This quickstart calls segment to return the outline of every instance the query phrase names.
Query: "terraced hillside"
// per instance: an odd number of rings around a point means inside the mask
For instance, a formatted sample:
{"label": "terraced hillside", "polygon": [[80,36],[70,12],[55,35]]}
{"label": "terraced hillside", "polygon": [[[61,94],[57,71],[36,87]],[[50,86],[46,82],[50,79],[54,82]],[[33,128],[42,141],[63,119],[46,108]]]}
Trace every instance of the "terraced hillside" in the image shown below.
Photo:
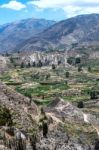
{"label": "terraced hillside", "polygon": [[[75,103],[82,101],[85,103],[90,102],[90,92],[92,88],[94,88],[98,91],[99,86],[98,83],[98,70],[94,70],[94,67],[93,70],[90,72],[88,72],[87,68],[83,68],[83,71],[79,72],[78,73],[78,68],[73,66],[65,66],[59,65],[61,66],[57,66],[56,69],[52,69],[52,66],[44,67],[36,67],[24,68],[20,69],[20,68],[10,70],[10,71],[0,76],[2,82],[6,83],[9,86],[14,89],[18,92],[28,97],[32,97],[35,102],[39,104],[47,104],[53,100],[56,96],[62,97],[65,101],[69,101]],[[66,72],[69,72],[69,77],[66,77]]]}
{"label": "terraced hillside", "polygon": [[[32,135],[34,139],[35,132],[37,140],[34,140],[37,150],[47,149],[52,150],[68,149],[72,150],[76,149],[87,150],[95,150],[95,142],[98,142],[99,130],[99,72],[97,64],[88,66],[88,64],[84,65],[83,61],[83,57],[71,57],[66,57],[67,62],[63,63],[59,60],[60,56],[56,58],[54,63],[46,65],[42,63],[37,60],[34,66],[34,62],[26,61],[28,60],[20,58],[16,59],[17,58],[12,59],[13,55],[6,58],[10,61],[10,66],[9,70],[0,74],[0,82],[1,80],[0,89],[0,106],[3,107],[4,105],[11,110],[12,117],[14,125],[13,126],[15,131],[19,131],[25,135],[23,131],[26,133],[28,138]],[[42,125],[42,118],[48,121],[48,129],[47,138],[43,137],[41,125]],[[30,142],[26,137],[25,141],[27,146],[27,150],[31,150]],[[4,127],[1,127],[1,133],[4,132],[6,133]],[[14,140],[16,134],[8,140]],[[15,61],[19,62],[15,65]],[[94,59],[91,60],[95,63]],[[42,57],[43,62],[44,57]],[[41,110],[43,106],[43,111]],[[39,66],[37,63],[39,62]]]}

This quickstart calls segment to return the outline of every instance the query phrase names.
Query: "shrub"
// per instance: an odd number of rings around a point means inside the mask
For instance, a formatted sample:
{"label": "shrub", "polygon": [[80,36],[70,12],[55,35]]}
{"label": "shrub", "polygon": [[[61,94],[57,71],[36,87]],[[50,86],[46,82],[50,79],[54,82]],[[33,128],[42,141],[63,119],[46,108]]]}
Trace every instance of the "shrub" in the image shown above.
{"label": "shrub", "polygon": [[0,105],[0,126],[5,126],[7,124],[9,126],[13,125],[12,124],[12,118],[11,113],[9,109],[5,107],[1,107]]}

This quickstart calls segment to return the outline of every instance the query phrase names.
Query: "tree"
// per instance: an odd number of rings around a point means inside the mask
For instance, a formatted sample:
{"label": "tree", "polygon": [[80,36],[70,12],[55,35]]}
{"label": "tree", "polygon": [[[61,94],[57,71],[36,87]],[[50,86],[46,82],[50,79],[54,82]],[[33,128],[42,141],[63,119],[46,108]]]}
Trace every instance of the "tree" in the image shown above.
{"label": "tree", "polygon": [[73,64],[73,59],[71,57],[67,59],[67,63],[71,65]]}
{"label": "tree", "polygon": [[61,60],[58,61],[58,67],[61,63]]}
{"label": "tree", "polygon": [[17,66],[17,64],[16,63],[13,64],[14,66],[15,69]]}
{"label": "tree", "polygon": [[78,66],[78,72],[81,72],[82,70],[82,66]]}
{"label": "tree", "polygon": [[90,65],[88,68],[88,72],[91,72],[92,71]]}
{"label": "tree", "polygon": [[97,93],[97,91],[93,89],[92,89],[90,93],[90,98],[93,99],[97,99],[98,98]]}
{"label": "tree", "polygon": [[21,62],[21,66],[19,67],[24,68],[25,66],[24,62]]}
{"label": "tree", "polygon": [[48,66],[50,62],[48,59],[45,59],[45,64],[44,62],[45,66]]}
{"label": "tree", "polygon": [[37,66],[39,67],[43,67],[41,66],[43,65],[40,59]]}
{"label": "tree", "polygon": [[81,100],[80,103],[79,101],[77,107],[80,108],[84,108],[84,104]]}
{"label": "tree", "polygon": [[37,67],[36,66],[35,60],[32,65],[33,67]]}
{"label": "tree", "polygon": [[31,63],[29,62],[28,61],[27,67],[30,68],[31,67]]}
{"label": "tree", "polygon": [[14,61],[13,57],[10,57],[10,62],[13,63],[14,63]]}
{"label": "tree", "polygon": [[68,81],[65,81],[65,84],[68,85]]}
{"label": "tree", "polygon": [[73,48],[77,47],[78,43],[72,43],[72,48]]}
{"label": "tree", "polygon": [[68,71],[65,73],[66,78],[69,78],[70,74]]}
{"label": "tree", "polygon": [[52,64],[52,69],[55,70],[56,68],[55,64]]}
{"label": "tree", "polygon": [[78,56],[75,60],[75,64],[80,64],[81,62],[81,58],[79,57]]}
{"label": "tree", "polygon": [[47,74],[46,76],[46,80],[48,80],[50,78],[50,74]]}

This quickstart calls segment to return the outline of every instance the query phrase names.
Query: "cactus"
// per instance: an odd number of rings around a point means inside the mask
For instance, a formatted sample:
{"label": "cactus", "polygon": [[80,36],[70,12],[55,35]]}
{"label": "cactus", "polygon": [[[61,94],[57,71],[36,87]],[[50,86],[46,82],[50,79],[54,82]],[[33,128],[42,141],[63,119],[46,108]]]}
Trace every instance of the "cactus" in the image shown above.
{"label": "cactus", "polygon": [[[44,136],[46,139],[48,132],[48,119],[45,113],[43,108],[41,108],[41,116],[39,121],[41,124],[40,125],[42,125],[43,134],[43,138]],[[41,126],[40,127],[41,130]]]}
{"label": "cactus", "polygon": [[33,150],[37,150],[36,147],[36,143],[37,139],[36,135],[32,135],[31,137],[30,135],[30,143],[33,149]]}

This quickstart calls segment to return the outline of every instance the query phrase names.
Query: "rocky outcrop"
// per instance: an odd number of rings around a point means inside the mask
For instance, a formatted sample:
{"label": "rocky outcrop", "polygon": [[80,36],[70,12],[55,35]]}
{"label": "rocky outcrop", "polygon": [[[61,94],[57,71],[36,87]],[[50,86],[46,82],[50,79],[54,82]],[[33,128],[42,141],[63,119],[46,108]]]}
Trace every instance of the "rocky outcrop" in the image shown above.
{"label": "rocky outcrop", "polygon": [[41,61],[43,65],[50,65],[54,64],[57,65],[59,63],[65,65],[67,64],[68,66],[67,62],[67,58],[68,58],[67,52],[52,52],[48,53],[40,52],[34,51],[36,52],[27,53],[23,53],[23,56],[22,54],[20,55],[21,61],[25,62],[27,62],[25,63],[30,62],[32,65],[34,61],[36,64],[40,61]]}
{"label": "rocky outcrop", "polygon": [[9,59],[4,57],[0,55],[0,73],[8,70],[9,60]]}
{"label": "rocky outcrop", "polygon": [[[67,102],[67,103],[62,100],[63,99],[57,98],[48,106],[48,107],[44,109],[48,118],[48,126],[49,130],[48,131],[47,138],[43,137],[42,130],[39,129],[37,130],[36,139],[32,141],[37,150],[94,150],[95,146],[95,141],[94,136],[96,139],[97,135],[95,132],[91,131],[89,133],[89,128],[93,128],[89,126],[90,120],[89,122],[89,117],[85,115],[82,111],[71,104]],[[6,105],[13,112],[18,112],[19,116],[15,119],[17,123],[21,125],[22,130],[20,129],[14,128],[15,133],[16,134],[12,137],[6,134],[7,140],[6,142],[8,143],[14,140],[14,145],[12,145],[12,147],[14,146],[15,148],[17,141],[16,139],[20,136],[18,135],[20,135],[22,139],[21,143],[24,143],[25,149],[23,150],[32,150],[33,148],[30,141],[31,134],[27,133],[27,129],[29,126],[31,130],[33,126],[33,122],[31,123],[30,119],[28,115],[28,114],[32,116],[32,117],[37,114],[37,109],[35,104],[33,102],[30,106],[29,99],[23,96],[12,91],[3,84],[1,84],[0,89],[0,96],[3,95],[0,98],[0,101],[2,105]],[[1,144],[2,150],[6,149],[2,143]],[[29,112],[31,107],[31,112]],[[87,126],[83,126],[85,125],[85,122]],[[6,129],[5,126],[4,129]]]}
{"label": "rocky outcrop", "polygon": [[56,116],[54,117],[60,118],[62,120],[67,121],[67,120],[71,122],[82,123],[84,122],[83,114],[82,111],[75,106],[74,106],[68,102],[65,102],[63,99],[57,98],[50,104],[49,104],[47,108],[45,108],[45,111],[49,113],[51,112],[52,113]]}
{"label": "rocky outcrop", "polygon": [[[48,135],[48,138],[47,139],[43,138],[40,140],[40,143],[37,143],[37,150],[45,150],[43,149],[48,150],[94,150],[94,146],[92,145],[91,145],[84,143],[85,142],[81,139],[80,138],[78,139],[74,138],[69,136],[66,132],[57,130],[58,131],[53,130],[55,131],[51,131]],[[86,140],[86,137],[83,136],[83,140],[85,138]]]}

